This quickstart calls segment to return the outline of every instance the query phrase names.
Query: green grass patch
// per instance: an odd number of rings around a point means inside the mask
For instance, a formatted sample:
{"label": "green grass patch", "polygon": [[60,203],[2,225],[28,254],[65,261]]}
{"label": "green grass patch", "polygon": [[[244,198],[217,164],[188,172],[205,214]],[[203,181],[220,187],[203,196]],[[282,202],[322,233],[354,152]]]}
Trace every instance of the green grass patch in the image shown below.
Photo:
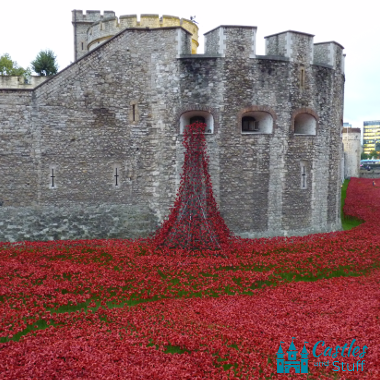
{"label": "green grass patch", "polygon": [[345,202],[347,190],[349,183],[349,179],[346,179],[343,184],[342,186],[341,193],[341,213],[342,229],[346,231],[358,226],[363,223],[363,221],[355,217],[349,216],[344,214],[343,209]]}
{"label": "green grass patch", "polygon": [[360,272],[352,271],[349,266],[340,266],[338,270],[333,271],[329,273],[319,272],[315,274],[306,273],[302,275],[298,273],[292,272],[288,272],[278,273],[279,276],[286,281],[291,282],[301,282],[299,281],[308,282],[312,282],[317,281],[323,279],[328,279],[336,277],[358,277],[366,274],[367,271]]}

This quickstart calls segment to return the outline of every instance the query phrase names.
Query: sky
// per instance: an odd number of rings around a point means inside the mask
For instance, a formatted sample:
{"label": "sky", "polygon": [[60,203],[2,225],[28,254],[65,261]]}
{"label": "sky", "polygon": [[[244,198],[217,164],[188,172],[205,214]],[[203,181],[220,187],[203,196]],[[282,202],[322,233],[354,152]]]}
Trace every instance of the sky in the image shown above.
{"label": "sky", "polygon": [[131,14],[148,14],[171,15],[187,18],[194,16],[199,24],[200,46],[197,53],[203,53],[203,34],[220,25],[245,25],[257,27],[257,54],[265,54],[264,36],[288,30],[295,30],[315,35],[314,42],[336,41],[344,46],[346,55],[345,68],[346,77],[345,88],[344,121],[351,123],[353,127],[363,128],[363,121],[380,120],[380,74],[379,24],[376,3],[372,0],[362,0],[359,5],[355,2],[324,0],[309,2],[297,0],[275,0],[264,2],[235,0],[226,2],[216,1],[192,0],[187,2],[167,0],[156,1],[146,0],[131,2],[116,0],[101,1],[97,0],[78,0],[50,1],[45,4],[22,0],[15,4],[4,1],[0,8],[0,56],[7,52],[20,66],[27,68],[41,50],[52,49],[56,55],[60,71],[74,61],[73,42],[72,10],[106,10],[115,11],[116,16]]}

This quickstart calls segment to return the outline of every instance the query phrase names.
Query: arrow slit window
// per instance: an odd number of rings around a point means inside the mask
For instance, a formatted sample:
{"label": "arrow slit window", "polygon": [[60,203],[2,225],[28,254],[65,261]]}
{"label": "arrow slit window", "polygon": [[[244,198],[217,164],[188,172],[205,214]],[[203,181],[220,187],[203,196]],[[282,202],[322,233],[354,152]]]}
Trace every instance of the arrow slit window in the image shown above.
{"label": "arrow slit window", "polygon": [[118,190],[121,186],[122,174],[122,166],[119,164],[114,164],[113,167],[112,183],[114,188]]}
{"label": "arrow slit window", "polygon": [[307,187],[307,167],[305,162],[301,162],[301,189],[306,189]]}
{"label": "arrow slit window", "polygon": [[50,166],[49,171],[49,188],[52,189],[56,189],[57,187],[57,178],[56,172],[57,174],[56,167],[57,166]]}

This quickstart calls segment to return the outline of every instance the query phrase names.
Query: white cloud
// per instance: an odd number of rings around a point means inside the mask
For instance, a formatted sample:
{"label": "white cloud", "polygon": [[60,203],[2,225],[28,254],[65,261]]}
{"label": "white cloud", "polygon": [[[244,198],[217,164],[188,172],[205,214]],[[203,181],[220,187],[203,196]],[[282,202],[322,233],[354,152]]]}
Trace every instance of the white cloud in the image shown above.
{"label": "white cloud", "polygon": [[264,36],[290,29],[315,34],[314,42],[318,42],[335,40],[345,47],[346,59],[346,75],[345,120],[357,120],[380,119],[380,101],[378,65],[380,57],[380,49],[377,49],[378,21],[374,1],[362,0],[359,7],[356,3],[321,0],[315,3],[298,0],[261,2],[235,0],[227,3],[202,1],[196,0],[188,2],[147,0],[143,2],[128,2],[116,0],[103,1],[95,0],[68,0],[50,2],[36,6],[36,2],[22,1],[18,10],[13,3],[7,2],[1,6],[0,41],[0,55],[7,53],[22,66],[27,67],[41,49],[51,49],[56,53],[61,70],[73,61],[73,30],[71,22],[71,13],[72,9],[93,10],[114,10],[116,15],[153,13],[174,15],[187,18],[195,15],[200,27],[200,43],[203,47],[203,34],[219,25],[227,24],[234,25],[252,25],[258,27],[257,54],[264,54]]}

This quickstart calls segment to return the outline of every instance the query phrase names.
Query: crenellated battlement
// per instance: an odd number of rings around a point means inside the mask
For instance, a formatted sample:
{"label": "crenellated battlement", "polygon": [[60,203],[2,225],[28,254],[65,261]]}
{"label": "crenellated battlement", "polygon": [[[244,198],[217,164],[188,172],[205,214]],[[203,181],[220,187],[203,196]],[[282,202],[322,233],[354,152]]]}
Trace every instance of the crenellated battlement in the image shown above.
{"label": "crenellated battlement", "polygon": [[204,34],[205,38],[205,54],[212,54],[210,55],[218,54],[224,56],[235,55],[236,53],[242,56],[254,58],[256,55],[256,39],[257,27],[251,26],[242,26],[222,25]]}
{"label": "crenellated battlement", "polygon": [[88,10],[84,13],[84,15],[82,10],[73,10],[72,13],[72,22],[75,23],[80,22],[89,23],[93,23],[98,21],[101,20],[110,18],[115,17],[115,12],[113,11],[104,11],[102,16],[101,11],[95,10]]}
{"label": "crenellated battlement", "polygon": [[332,66],[335,69],[340,68],[343,74],[344,72],[344,56],[343,51],[344,47],[338,43],[334,41],[319,43],[314,44],[314,59],[313,63],[318,65],[319,64]]}
{"label": "crenellated battlement", "polygon": [[123,30],[130,28],[160,28],[180,26],[192,34],[192,40],[191,49],[193,54],[196,53],[198,45],[198,26],[190,20],[164,14],[161,18],[158,14],[142,14],[139,21],[137,15],[123,15],[118,18],[113,11],[105,11],[102,16],[100,11],[87,11],[84,13],[80,10],[73,10],[72,15],[74,28],[75,42],[75,52],[76,59],[78,59]]}
{"label": "crenellated battlement", "polygon": [[290,60],[304,64],[326,65],[335,69],[340,68],[342,72],[344,72],[343,55],[343,46],[333,41],[329,42],[313,43],[313,35],[290,30],[288,31],[272,35],[265,37],[266,41],[266,55],[276,55],[286,57]]}
{"label": "crenellated battlement", "polygon": [[282,32],[265,37],[266,47],[266,55],[276,55],[286,57],[291,61],[295,61],[305,65],[312,64],[313,62],[313,39],[314,35],[290,30],[288,31]]}
{"label": "crenellated battlement", "polygon": [[[266,47],[265,56],[260,56],[256,55],[256,39],[257,29],[256,27],[224,25],[205,33],[205,54],[214,55],[219,55],[225,57],[238,55],[252,58],[282,60],[299,63],[302,65],[307,66],[312,64],[325,66],[336,69],[340,69],[344,74],[344,62],[343,47],[338,43],[333,41],[313,44],[314,35],[306,33],[291,30],[271,35],[265,37]],[[237,46],[239,51],[236,50]]]}
{"label": "crenellated battlement", "polygon": [[271,55],[285,57],[292,61],[307,65],[311,64],[327,66],[335,69],[340,68],[343,74],[344,71],[343,58],[343,46],[335,42],[331,42],[313,43],[313,35],[301,32],[289,30],[289,31],[284,32],[264,37],[266,38],[266,55]]}
{"label": "crenellated battlement", "polygon": [[20,76],[0,75],[0,89],[27,89],[31,90],[38,86],[48,79],[50,78],[46,76],[39,76],[35,75],[28,77]]}
{"label": "crenellated battlement", "polygon": [[[250,26],[222,25],[204,34],[205,38],[205,56],[240,57],[289,61],[305,66],[315,65],[324,66],[338,70],[344,73],[344,62],[343,47],[338,43],[333,41],[318,43],[313,43],[314,35],[307,33],[291,30],[270,35],[265,37],[265,55],[256,55],[256,43],[257,27]],[[73,10],[73,17],[76,59],[86,54],[125,29],[132,28],[143,28],[152,29],[170,27],[182,27],[192,34],[191,45],[191,54],[196,54],[198,44],[198,26],[191,20],[168,15],[159,16],[158,14],[142,14],[139,19],[136,14],[116,16],[114,11],[106,11],[102,14],[98,11],[89,11]]]}

